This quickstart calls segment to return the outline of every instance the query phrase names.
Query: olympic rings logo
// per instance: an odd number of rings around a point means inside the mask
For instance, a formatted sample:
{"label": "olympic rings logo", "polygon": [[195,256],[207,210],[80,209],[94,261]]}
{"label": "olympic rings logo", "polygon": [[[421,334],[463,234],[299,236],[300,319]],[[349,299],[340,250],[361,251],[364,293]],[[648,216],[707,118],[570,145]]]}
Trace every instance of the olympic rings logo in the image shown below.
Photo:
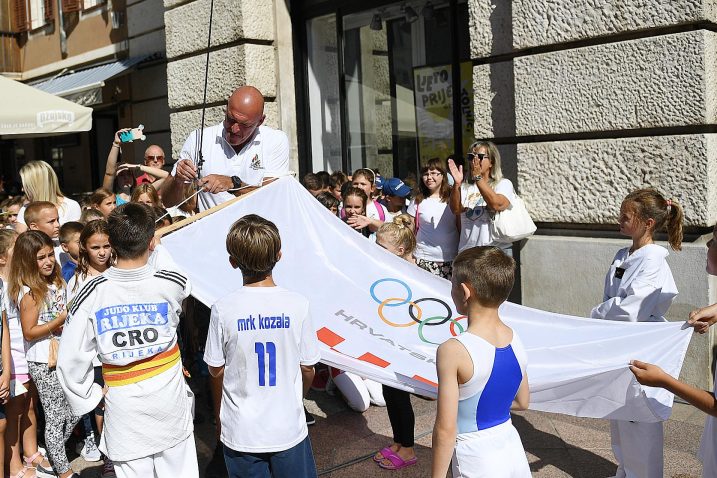
{"label": "olympic rings logo", "polygon": [[[417,332],[419,339],[425,343],[436,345],[441,344],[427,339],[424,333],[424,327],[439,326],[450,322],[449,332],[454,337],[465,331],[464,327],[458,322],[467,316],[459,316],[454,319],[451,307],[443,300],[436,298],[420,298],[413,301],[413,294],[411,288],[403,280],[392,278],[386,278],[375,281],[370,288],[370,293],[373,300],[379,304],[378,309],[378,315],[381,320],[389,326],[398,328],[418,326]],[[382,300],[377,297],[376,288],[383,283],[397,283],[405,289],[405,298],[393,297],[389,297]],[[408,303],[408,315],[411,320],[404,323],[397,323],[388,319],[385,315],[385,307],[397,307],[406,305]],[[423,317],[424,313],[420,304],[429,301],[439,304],[445,308],[446,312],[445,316],[437,316]],[[456,326],[460,330],[456,333]]]}

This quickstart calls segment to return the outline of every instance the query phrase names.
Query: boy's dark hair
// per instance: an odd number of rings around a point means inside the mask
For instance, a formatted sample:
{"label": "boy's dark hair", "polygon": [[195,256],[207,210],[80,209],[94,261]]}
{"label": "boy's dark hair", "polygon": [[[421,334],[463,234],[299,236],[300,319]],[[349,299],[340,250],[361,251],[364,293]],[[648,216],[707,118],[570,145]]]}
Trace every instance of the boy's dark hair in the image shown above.
{"label": "boy's dark hair", "polygon": [[344,184],[349,181],[347,175],[342,171],[334,171],[330,176],[330,186],[333,188],[340,187]]}
{"label": "boy's dark hair", "polygon": [[330,187],[330,181],[331,175],[326,171],[320,171],[316,173],[315,173],[318,179],[320,180],[322,188],[326,188]]}
{"label": "boy's dark hair", "polygon": [[328,209],[334,207],[338,208],[339,204],[340,204],[339,200],[334,197],[330,192],[324,192],[317,195],[316,198],[320,203]]}
{"label": "boy's dark hair", "polygon": [[241,270],[243,277],[258,277],[270,274],[278,260],[281,247],[281,241],[278,229],[274,223],[254,214],[249,214],[236,221],[231,227],[226,239],[226,249],[234,263]]}
{"label": "boy's dark hair", "polygon": [[110,244],[116,253],[118,259],[134,259],[139,257],[147,251],[155,232],[155,215],[149,206],[139,203],[130,202],[122,205],[113,210],[107,219]]}
{"label": "boy's dark hair", "polygon": [[155,215],[156,221],[155,228],[158,229],[165,226],[173,224],[173,220],[166,209],[157,205],[152,208]]}
{"label": "boy's dark hair", "polygon": [[497,307],[506,301],[514,285],[515,271],[515,260],[508,256],[499,248],[492,246],[480,246],[467,249],[458,254],[454,260],[452,278],[455,284],[464,283],[469,286],[480,304],[489,307]]}
{"label": "boy's dark hair", "polygon": [[85,226],[80,222],[72,221],[64,224],[60,227],[59,238],[60,243],[68,244],[72,238],[73,234],[81,234]]}
{"label": "boy's dark hair", "polygon": [[313,173],[307,173],[303,178],[303,184],[306,189],[312,191],[317,191],[322,189],[322,183],[318,176]]}

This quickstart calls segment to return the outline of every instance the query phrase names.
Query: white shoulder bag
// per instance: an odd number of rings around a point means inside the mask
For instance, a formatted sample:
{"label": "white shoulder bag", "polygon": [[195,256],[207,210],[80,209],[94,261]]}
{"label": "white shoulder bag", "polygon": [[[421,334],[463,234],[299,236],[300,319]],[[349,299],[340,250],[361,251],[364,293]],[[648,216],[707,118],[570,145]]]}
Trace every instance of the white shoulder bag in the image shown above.
{"label": "white shoulder bag", "polygon": [[510,243],[518,241],[530,236],[538,229],[532,220],[522,199],[516,193],[510,206],[505,210],[495,213],[490,223],[490,230],[493,241],[497,243]]}

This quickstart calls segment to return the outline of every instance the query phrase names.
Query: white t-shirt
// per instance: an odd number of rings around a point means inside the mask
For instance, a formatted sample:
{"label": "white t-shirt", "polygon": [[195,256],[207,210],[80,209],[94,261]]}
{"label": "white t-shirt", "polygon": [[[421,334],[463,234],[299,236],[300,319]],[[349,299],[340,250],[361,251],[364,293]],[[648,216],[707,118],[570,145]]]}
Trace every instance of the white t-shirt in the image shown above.
{"label": "white t-shirt", "polygon": [[[260,185],[264,177],[278,176],[287,174],[289,170],[289,148],[288,137],[284,132],[263,125],[257,128],[253,139],[246,144],[238,154],[225,140],[223,123],[203,129],[202,152],[204,161],[201,173],[203,177],[212,174],[217,174],[227,176],[238,176],[244,183],[255,186]],[[198,206],[200,211],[207,209],[234,198],[233,194],[225,192],[215,194],[200,192],[198,196]],[[198,134],[196,130],[189,135],[180,152],[179,159],[190,159],[197,164],[196,152]],[[176,175],[177,163],[172,170],[172,176]]]}
{"label": "white t-shirt", "polygon": [[[42,303],[37,323],[39,325],[47,323],[53,320],[66,308],[65,293],[63,288],[58,289],[55,285],[50,285],[44,302]],[[48,363],[50,335],[45,335],[33,341],[25,341],[26,358],[28,362]],[[31,289],[23,285],[16,304],[20,304],[21,300]],[[55,337],[59,337],[59,334],[54,333]]]}
{"label": "white t-shirt", "polygon": [[[78,202],[66,197],[63,197],[60,206],[58,207],[59,223],[61,225],[67,222],[78,221],[81,216],[81,208]],[[25,224],[24,214],[27,207],[23,205],[18,213],[17,221],[23,224]]]}
{"label": "white t-shirt", "polygon": [[417,246],[414,256],[418,259],[435,262],[452,262],[457,253],[459,237],[456,222],[456,217],[451,210],[447,202],[443,202],[438,198],[427,198],[422,200],[418,206],[413,200],[408,208],[408,214],[415,218],[418,210],[418,229],[416,234]]}
{"label": "white t-shirt", "polygon": [[378,206],[382,209],[384,218],[383,222],[389,221],[389,214],[385,206],[379,203],[369,199],[366,209],[366,215],[369,219],[382,220],[378,210]]}
{"label": "white t-shirt", "polygon": [[244,287],[217,301],[212,307],[204,360],[210,366],[225,367],[220,417],[221,423],[221,441],[232,450],[256,453],[276,452],[286,450],[300,443],[308,434],[303,408],[303,389],[300,365],[314,365],[320,358],[316,333],[311,320],[308,300],[300,294],[277,287]]}
{"label": "white t-shirt", "polygon": [[[490,223],[490,212],[486,206],[486,203],[479,190],[477,185],[465,182],[461,184],[461,204],[464,209],[469,209],[461,214],[461,228],[458,252],[471,247],[490,245],[495,245],[491,237],[489,225]],[[504,196],[512,203],[514,200],[515,195],[512,183],[510,180],[503,178],[494,188],[495,192]]]}
{"label": "white t-shirt", "polygon": [[11,373],[14,375],[28,374],[29,372],[27,364],[24,340],[20,322],[19,313],[17,306],[14,302],[9,299],[7,283],[3,281],[2,309],[6,311],[9,331],[10,335],[10,343],[12,362]]}

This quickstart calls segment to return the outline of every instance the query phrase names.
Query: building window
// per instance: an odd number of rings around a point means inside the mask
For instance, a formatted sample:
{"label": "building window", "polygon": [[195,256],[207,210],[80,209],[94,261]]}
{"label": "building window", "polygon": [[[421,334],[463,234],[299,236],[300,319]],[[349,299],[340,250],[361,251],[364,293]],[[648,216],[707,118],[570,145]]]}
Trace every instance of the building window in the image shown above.
{"label": "building window", "polygon": [[32,30],[40,28],[54,20],[54,0],[27,0],[27,4],[29,8],[30,16],[30,29]]}
{"label": "building window", "polygon": [[[452,154],[462,155],[473,140],[473,116],[472,65],[469,55],[468,10],[466,1],[445,0],[426,2],[388,2],[375,8],[344,13],[342,5],[352,6],[356,2],[330,2],[337,7],[333,13],[304,20],[306,44],[305,93],[307,97],[308,144],[303,149],[312,159],[304,164],[312,171],[342,169],[349,172],[361,167],[377,169],[385,176],[416,177],[421,164],[434,157],[444,160]],[[453,91],[461,92],[455,99]]]}
{"label": "building window", "polygon": [[102,5],[106,3],[106,0],[82,0],[83,2],[83,9],[85,10],[90,9],[99,5]]}

